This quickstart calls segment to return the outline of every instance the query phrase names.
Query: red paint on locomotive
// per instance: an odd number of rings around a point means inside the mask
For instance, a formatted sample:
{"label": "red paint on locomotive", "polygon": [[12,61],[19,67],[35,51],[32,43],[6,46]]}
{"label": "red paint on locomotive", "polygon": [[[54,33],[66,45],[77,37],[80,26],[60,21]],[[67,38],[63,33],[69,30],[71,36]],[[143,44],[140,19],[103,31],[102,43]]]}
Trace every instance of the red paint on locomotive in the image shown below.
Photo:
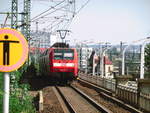
{"label": "red paint on locomotive", "polygon": [[[59,77],[64,76],[65,79],[72,80],[75,78],[77,78],[78,74],[78,61],[77,52],[75,48],[59,48],[54,47],[47,49],[42,55],[41,53],[40,61],[40,65],[41,73],[47,75],[52,76],[54,77],[59,75]],[[63,73],[65,73],[65,75],[60,75]]]}

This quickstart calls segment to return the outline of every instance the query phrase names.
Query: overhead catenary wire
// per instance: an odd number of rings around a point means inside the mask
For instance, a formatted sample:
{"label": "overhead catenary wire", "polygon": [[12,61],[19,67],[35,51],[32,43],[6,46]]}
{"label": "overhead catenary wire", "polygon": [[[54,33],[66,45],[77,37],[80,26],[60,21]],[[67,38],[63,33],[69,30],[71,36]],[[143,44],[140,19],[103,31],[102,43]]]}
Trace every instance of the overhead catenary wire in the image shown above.
{"label": "overhead catenary wire", "polygon": [[51,27],[53,23],[54,24],[54,26],[56,22],[59,21],[63,20],[66,21],[64,20],[68,21],[65,19],[59,19],[52,22],[52,24],[51,24],[50,24],[45,27],[47,28],[51,25]]}
{"label": "overhead catenary wire", "polygon": [[64,20],[61,20],[60,22],[52,26],[53,32],[56,32],[58,30],[57,26],[58,28],[60,24],[63,23]]}
{"label": "overhead catenary wire", "polygon": [[[48,30],[51,29],[51,32],[55,32],[55,30],[60,29],[69,29],[70,24],[71,24],[74,19],[75,16],[90,2],[90,0],[86,0],[88,1],[84,2],[83,6],[82,4],[81,7],[78,8],[76,12],[76,7],[77,9],[75,2],[76,4],[76,0],[72,0],[70,4],[70,2],[69,0],[67,4],[64,4],[63,3],[67,0],[64,0],[58,3],[54,6],[51,7],[45,11],[39,14],[30,20],[33,22],[37,22],[36,21],[40,22],[42,20],[40,19],[47,18],[47,16],[49,16],[53,14],[57,14],[55,12],[59,11],[63,11],[67,13],[67,14],[64,18],[53,18],[57,20],[55,21],[47,22],[50,23],[49,25],[45,24],[46,23],[41,23],[46,25],[42,25],[46,27],[42,27],[43,30],[44,28]],[[70,6],[68,10],[67,6]],[[69,13],[72,13],[72,15],[68,14]],[[65,5],[63,7],[62,4]],[[71,6],[69,5],[73,5],[73,7]],[[57,7],[60,6],[62,7]]]}
{"label": "overhead catenary wire", "polygon": [[[62,1],[54,6],[55,7],[51,7],[45,11],[36,16],[31,19],[31,21],[35,21],[39,19],[44,17],[45,16],[49,15],[49,14],[53,13],[53,12],[46,14],[44,13],[46,13],[52,9],[53,9],[64,2],[66,1],[64,0]],[[77,14],[84,6],[85,8],[85,4],[86,6],[87,4],[89,1],[89,0],[78,10]],[[75,10],[74,12],[72,11],[68,11],[66,10],[66,11],[71,13],[75,13]],[[63,7],[60,8],[55,10],[55,11],[60,10],[63,8]],[[74,3],[74,11],[75,9],[75,0],[73,1]],[[65,10],[61,10],[64,11],[65,11]],[[64,8],[65,8],[66,7],[64,7]],[[43,15],[44,14],[46,15]],[[40,18],[40,16],[41,16],[41,17]]]}
{"label": "overhead catenary wire", "polygon": [[[74,19],[75,16],[87,5],[90,1],[91,0],[87,0],[85,3],[85,4],[82,5],[77,12],[75,12],[73,16],[70,20],[70,21],[67,26],[68,26],[68,29]],[[75,5],[74,8],[75,10]]]}
{"label": "overhead catenary wire", "polygon": [[[67,26],[66,29],[68,29],[73,20],[75,16],[76,15],[87,5],[90,1],[91,0],[87,0],[87,2],[85,2],[85,4],[80,7],[82,8],[79,8],[79,9],[71,18],[69,22],[64,25],[64,27]],[[74,2],[75,2],[75,1],[74,0]],[[75,9],[75,6],[74,7]]]}
{"label": "overhead catenary wire", "polygon": [[35,21],[39,20],[39,19],[44,17],[45,16],[52,14],[57,11],[67,6],[69,4],[65,5],[57,9],[56,9],[53,11],[47,14],[43,15],[43,16],[38,18],[33,21]]}
{"label": "overhead catenary wire", "polygon": [[35,20],[36,18],[40,18],[38,17],[44,14],[52,9],[53,9],[58,6],[64,2],[66,1],[64,0],[59,3],[52,7],[51,7],[45,11],[32,18],[31,21]]}
{"label": "overhead catenary wire", "polygon": [[[9,17],[12,13],[11,12],[11,7],[6,8],[8,7],[1,9],[0,10],[0,14],[5,14],[6,16],[9,12]],[[18,6],[19,6],[23,5],[23,1],[22,1],[18,3]],[[17,10],[21,12],[17,13],[19,14],[23,14],[24,13],[20,11],[21,9],[19,9]],[[0,22],[4,20],[3,19],[5,19],[5,17],[1,17],[2,19],[1,21],[0,19]],[[7,5],[7,6],[11,5],[10,3],[11,3],[10,1]],[[19,8],[20,7],[18,7],[18,8]],[[8,21],[8,20],[7,19],[7,21]],[[9,5],[8,5],[8,4],[9,4]]]}
{"label": "overhead catenary wire", "polygon": [[3,29],[6,25],[7,21],[9,17],[9,13],[8,13],[4,22],[3,27]]}
{"label": "overhead catenary wire", "polygon": [[47,29],[54,29],[54,27],[56,27],[65,20],[62,19],[60,20],[55,21],[55,24],[51,25],[49,25],[50,27],[47,26]]}
{"label": "overhead catenary wire", "polygon": [[82,5],[80,9],[79,7],[79,10],[75,13],[79,13],[90,1],[91,0],[87,0],[87,2],[84,2],[86,3]]}

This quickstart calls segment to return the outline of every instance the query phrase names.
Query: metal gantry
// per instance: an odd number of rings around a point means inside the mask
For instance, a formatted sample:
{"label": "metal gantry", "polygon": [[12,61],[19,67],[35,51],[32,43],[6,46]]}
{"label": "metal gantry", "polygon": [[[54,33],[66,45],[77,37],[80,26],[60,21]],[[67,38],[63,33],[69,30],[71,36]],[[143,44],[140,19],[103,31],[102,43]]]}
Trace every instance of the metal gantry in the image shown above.
{"label": "metal gantry", "polygon": [[30,12],[31,4],[31,0],[24,0],[24,14],[22,16],[22,23],[23,27],[22,28],[22,32],[28,40],[29,38],[30,40]]}
{"label": "metal gantry", "polygon": [[12,0],[12,4],[11,13],[11,28],[17,29],[18,21],[18,0]]}
{"label": "metal gantry", "polygon": [[[11,28],[16,29],[19,27],[22,27],[21,28],[22,32],[27,39],[31,38],[30,37],[30,13],[31,1],[29,0],[24,0],[24,9],[23,13],[18,13],[18,0],[12,0],[11,16]],[[22,24],[19,26],[18,25],[18,14],[22,14]]]}

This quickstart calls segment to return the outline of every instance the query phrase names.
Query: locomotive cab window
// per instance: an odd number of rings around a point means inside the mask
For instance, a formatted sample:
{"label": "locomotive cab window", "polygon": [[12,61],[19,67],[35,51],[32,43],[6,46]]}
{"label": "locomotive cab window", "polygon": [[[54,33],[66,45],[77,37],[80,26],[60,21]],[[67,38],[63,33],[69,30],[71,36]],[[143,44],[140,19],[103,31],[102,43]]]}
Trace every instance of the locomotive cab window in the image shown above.
{"label": "locomotive cab window", "polygon": [[61,59],[68,60],[73,60],[74,58],[74,51],[71,49],[55,49],[54,52],[54,59],[57,60]]}
{"label": "locomotive cab window", "polygon": [[54,53],[54,59],[56,60],[63,59],[63,54],[61,53],[56,53],[58,52]]}

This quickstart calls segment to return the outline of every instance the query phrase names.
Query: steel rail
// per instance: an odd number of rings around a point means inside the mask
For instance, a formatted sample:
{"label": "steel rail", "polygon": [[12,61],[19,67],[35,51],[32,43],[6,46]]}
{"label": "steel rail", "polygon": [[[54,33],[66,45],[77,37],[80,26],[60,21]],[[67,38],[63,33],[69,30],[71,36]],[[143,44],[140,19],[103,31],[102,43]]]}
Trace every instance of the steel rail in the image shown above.
{"label": "steel rail", "polygon": [[[103,113],[113,113],[105,107],[99,104],[94,100],[80,90],[72,86],[69,87],[74,90],[76,92],[87,101],[95,108],[99,111]],[[66,105],[71,113],[76,113],[75,109],[73,107],[67,100],[63,94],[57,86],[56,87],[57,91],[58,91]]]}
{"label": "steel rail", "polygon": [[71,113],[76,113],[76,112],[73,107],[67,100],[63,94],[57,86],[55,86],[56,89],[65,103],[67,107],[70,112]]}
{"label": "steel rail", "polygon": [[106,98],[112,102],[117,104],[127,110],[132,112],[133,113],[143,113],[141,111],[135,108],[130,105],[129,105],[126,103],[118,99],[113,96],[113,93],[110,93],[110,91],[100,87],[100,86],[94,84],[90,82],[86,82],[88,81],[82,79],[78,79],[79,82],[84,83],[88,85],[97,90],[102,97]]}
{"label": "steel rail", "polygon": [[102,105],[97,103],[97,102],[90,97],[86,94],[82,92],[82,91],[77,88],[73,87],[75,86],[69,86],[79,94],[90,103],[97,109],[101,112],[104,113],[114,113]]}

